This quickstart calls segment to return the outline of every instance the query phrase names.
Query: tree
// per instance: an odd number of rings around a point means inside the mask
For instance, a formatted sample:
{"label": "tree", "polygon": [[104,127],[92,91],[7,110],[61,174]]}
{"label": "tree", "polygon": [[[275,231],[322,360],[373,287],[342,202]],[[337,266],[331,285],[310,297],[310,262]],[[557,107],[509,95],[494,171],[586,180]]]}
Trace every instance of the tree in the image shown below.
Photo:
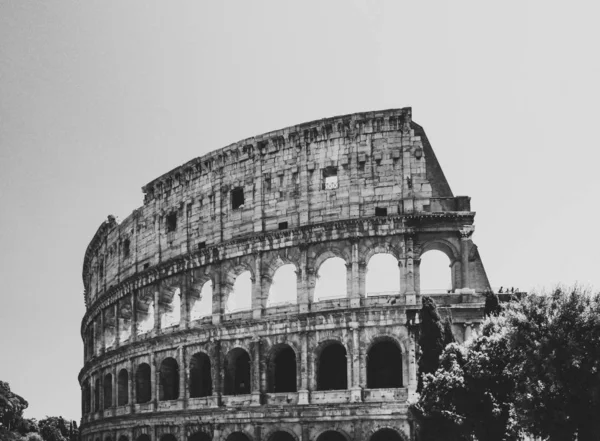
{"label": "tree", "polygon": [[487,317],[491,315],[496,316],[500,314],[501,310],[499,298],[497,294],[492,292],[487,292],[483,295],[485,295],[484,316]]}
{"label": "tree", "polygon": [[600,432],[600,347],[600,293],[592,293],[577,286],[568,288],[558,287],[548,296],[531,295],[516,303],[509,309],[507,317],[511,330],[510,335],[511,347],[515,353],[511,361],[512,369],[519,373],[516,384],[515,399],[523,426],[535,436],[559,440],[577,439],[581,441],[597,439]]}
{"label": "tree", "polygon": [[440,360],[440,367],[435,374],[424,375],[424,385],[419,401],[410,408],[420,427],[420,437],[421,441],[440,440],[470,440],[474,438],[483,441],[515,440],[519,438],[511,396],[514,389],[513,376],[506,363],[510,351],[505,317],[497,318],[491,317],[483,324],[480,335],[463,345],[453,343],[447,346]]}
{"label": "tree", "polygon": [[419,345],[420,349],[420,357],[418,363],[419,370],[417,391],[421,390],[423,385],[421,377],[425,374],[434,372],[438,369],[440,355],[441,355],[445,345],[444,327],[441,322],[441,318],[437,310],[437,306],[432,298],[424,296],[422,300],[422,307],[420,311]]}
{"label": "tree", "polygon": [[8,383],[0,381],[0,427],[4,427],[10,431],[17,427],[22,419],[23,411],[29,406],[26,400],[20,396],[12,392]]}
{"label": "tree", "polygon": [[584,441],[597,439],[600,432],[600,325],[600,293],[592,293],[576,286],[568,289],[558,287],[549,295],[529,295],[507,305],[497,317],[490,315],[483,323],[479,335],[462,346],[454,344],[449,345],[441,357],[440,368],[434,374],[424,375],[424,385],[419,400],[410,408],[421,428],[422,440],[445,439],[511,440],[520,438],[524,433],[550,440],[575,440]]}
{"label": "tree", "polygon": [[62,417],[47,417],[39,422],[40,432],[44,440],[45,441],[77,441],[79,436],[79,432],[75,421],[70,421],[66,420]]}

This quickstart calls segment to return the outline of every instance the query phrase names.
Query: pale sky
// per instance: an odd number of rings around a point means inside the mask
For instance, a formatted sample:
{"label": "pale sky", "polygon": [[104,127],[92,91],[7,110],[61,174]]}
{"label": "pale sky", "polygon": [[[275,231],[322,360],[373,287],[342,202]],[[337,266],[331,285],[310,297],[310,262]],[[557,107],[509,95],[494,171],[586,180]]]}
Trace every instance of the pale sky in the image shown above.
{"label": "pale sky", "polygon": [[596,2],[510,1],[501,2],[335,1],[241,1],[237,2],[69,1],[0,0],[0,274],[3,285],[0,312],[0,378],[30,402],[26,417],[61,416],[80,419],[80,389],[76,378],[83,363],[80,321],[84,313],[81,274],[84,251],[99,226],[110,213],[123,219],[142,203],[142,185],[194,157],[254,135],[319,118],[364,111],[412,106],[414,121],[423,126],[455,195],[468,195],[477,214],[475,239],[492,286],[508,285],[528,289],[578,281],[600,288],[600,273],[595,252],[598,247],[598,129],[600,94],[600,31]]}

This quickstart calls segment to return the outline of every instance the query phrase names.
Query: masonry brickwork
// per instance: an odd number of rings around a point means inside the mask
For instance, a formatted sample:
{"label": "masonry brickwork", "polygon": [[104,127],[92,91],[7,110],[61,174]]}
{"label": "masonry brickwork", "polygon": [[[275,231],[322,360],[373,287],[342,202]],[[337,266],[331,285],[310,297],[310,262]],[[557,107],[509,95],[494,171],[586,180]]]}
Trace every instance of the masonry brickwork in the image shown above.
{"label": "masonry brickwork", "polygon": [[[468,196],[454,197],[423,129],[412,120],[410,107],[342,116],[311,122],[244,140],[190,161],[143,186],[145,204],[120,223],[112,216],[99,227],[84,256],[83,275],[86,310],[81,329],[84,346],[84,365],[78,377],[82,388],[82,437],[83,441],[292,440],[304,441],[410,439],[413,435],[406,401],[416,390],[416,331],[421,300],[420,259],[425,252],[438,249],[450,259],[452,286],[448,293],[435,293],[436,302],[452,317],[455,334],[463,340],[482,319],[483,293],[491,289],[478,251],[471,239],[474,217]],[[365,281],[370,258],[381,253],[393,255],[398,267],[398,292],[367,296]],[[315,299],[320,265],[332,258],[342,258],[346,265],[346,296],[338,298]],[[297,295],[294,301],[281,304],[269,303],[269,291],[279,267],[294,265]],[[250,273],[249,308],[231,312],[226,306],[239,276]],[[198,314],[196,307],[210,294],[208,310]]]}

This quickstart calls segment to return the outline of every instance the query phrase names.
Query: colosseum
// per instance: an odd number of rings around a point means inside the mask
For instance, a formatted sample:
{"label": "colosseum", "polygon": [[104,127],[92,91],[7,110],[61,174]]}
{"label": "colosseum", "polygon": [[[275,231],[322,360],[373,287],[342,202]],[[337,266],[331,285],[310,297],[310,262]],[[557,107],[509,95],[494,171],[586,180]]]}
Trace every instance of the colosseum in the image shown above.
{"label": "colosseum", "polygon": [[[465,340],[482,319],[483,292],[491,289],[477,248],[472,241],[474,216],[467,196],[454,196],[422,127],[412,121],[410,107],[340,116],[294,126],[247,139],[196,158],[144,185],[144,204],[119,223],[112,215],[101,224],[86,250],[82,272],[86,310],[81,327],[85,361],[79,375],[82,394],[82,441],[374,441],[415,439],[407,402],[416,392],[419,315],[422,294],[432,295],[445,314],[451,315],[456,339]],[[421,291],[422,255],[431,251],[447,255],[449,287],[432,292]]]}

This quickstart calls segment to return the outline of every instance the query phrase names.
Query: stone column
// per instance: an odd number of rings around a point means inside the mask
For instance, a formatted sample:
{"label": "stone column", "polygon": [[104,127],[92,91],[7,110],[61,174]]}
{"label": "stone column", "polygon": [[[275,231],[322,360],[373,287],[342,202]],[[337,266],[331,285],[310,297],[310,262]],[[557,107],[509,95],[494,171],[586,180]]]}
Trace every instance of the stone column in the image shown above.
{"label": "stone column", "polygon": [[220,341],[216,341],[212,349],[212,354],[213,366],[211,366],[211,375],[213,383],[213,391],[212,395],[214,398],[214,403],[217,407],[221,405],[221,398],[223,390],[223,386],[222,377],[224,364],[223,363],[223,358]]}
{"label": "stone column", "polygon": [[114,307],[115,325],[115,349],[119,347],[120,345],[120,321],[119,317],[120,313],[120,304],[119,306],[120,301],[118,299],[115,303]]}
{"label": "stone column", "polygon": [[405,237],[405,248],[404,271],[402,273],[404,284],[403,292],[406,297],[406,305],[412,305],[416,304],[416,297],[413,266],[414,246],[414,238],[412,234],[407,234]]}
{"label": "stone column", "polygon": [[104,354],[106,350],[105,333],[105,319],[104,321],[105,310],[101,308],[100,315],[100,341],[101,343],[100,354]]}
{"label": "stone column", "polygon": [[261,372],[260,374],[261,356],[261,338],[257,336],[253,338],[251,345],[252,368],[251,371],[251,384],[252,406],[260,406],[260,380]]}
{"label": "stone column", "polygon": [[360,282],[358,246],[358,239],[354,238],[350,240],[351,244],[351,265],[349,291],[350,307],[360,307],[361,293],[360,286]]}
{"label": "stone column", "polygon": [[222,279],[221,268],[220,264],[216,264],[216,271],[212,274],[214,282],[213,286],[212,307],[212,321],[213,325],[217,325],[221,322],[223,310],[223,284]]}
{"label": "stone column", "polygon": [[470,246],[470,239],[474,231],[474,226],[470,225],[466,225],[459,231],[460,235],[460,242],[461,264],[461,288],[469,288],[469,262],[468,258]]}
{"label": "stone column", "polygon": [[158,377],[159,373],[156,366],[155,353],[150,351],[150,357],[151,379],[151,396],[154,396],[154,399],[152,401],[154,410],[156,410],[158,405],[159,397],[159,389],[158,385],[159,385]]}
{"label": "stone column", "polygon": [[299,400],[299,404],[309,404],[308,377],[308,338],[307,331],[305,330],[300,332],[301,348],[300,371]]}
{"label": "stone column", "polygon": [[136,391],[135,387],[136,383],[136,379],[133,361],[133,358],[129,358],[129,370],[128,393],[128,403],[130,406],[130,413],[134,413],[135,409],[136,395]]}
{"label": "stone column", "polygon": [[188,329],[189,325],[189,309],[188,295],[191,288],[191,277],[189,274],[185,274],[182,278],[182,282],[180,284],[180,318],[179,329]]}
{"label": "stone column", "polygon": [[160,294],[159,285],[154,288],[154,335],[158,335],[161,331],[161,322],[160,318],[161,314],[160,307]]}
{"label": "stone column", "polygon": [[178,346],[177,351],[177,360],[179,367],[179,393],[178,397],[182,404],[182,408],[186,408],[187,399],[186,394],[187,396],[187,388],[185,387],[186,383],[186,365],[183,352],[183,346]]}
{"label": "stone column", "polygon": [[299,263],[300,267],[297,269],[297,289],[299,312],[302,313],[308,312],[310,310],[309,287],[308,276],[307,259],[308,247],[305,245],[300,245],[300,249],[301,255]]}
{"label": "stone column", "polygon": [[254,276],[252,281],[251,304],[253,320],[254,318],[256,320],[262,317],[263,300],[262,285],[263,280],[262,267],[262,257],[260,252],[254,254]]}
{"label": "stone column", "polygon": [[117,407],[118,402],[117,389],[118,379],[117,375],[118,373],[116,367],[113,367],[113,371],[112,374],[113,378],[112,385],[112,400],[111,407]]}
{"label": "stone column", "polygon": [[352,345],[351,362],[352,366],[351,391],[351,402],[362,402],[362,391],[360,385],[360,349],[359,328],[359,324],[356,320],[350,323],[350,327],[352,330]]}
{"label": "stone column", "polygon": [[137,313],[136,301],[137,297],[137,290],[131,292],[131,315],[132,313],[131,320],[131,329],[130,342],[132,343],[136,341],[137,337],[137,320],[138,322]]}

